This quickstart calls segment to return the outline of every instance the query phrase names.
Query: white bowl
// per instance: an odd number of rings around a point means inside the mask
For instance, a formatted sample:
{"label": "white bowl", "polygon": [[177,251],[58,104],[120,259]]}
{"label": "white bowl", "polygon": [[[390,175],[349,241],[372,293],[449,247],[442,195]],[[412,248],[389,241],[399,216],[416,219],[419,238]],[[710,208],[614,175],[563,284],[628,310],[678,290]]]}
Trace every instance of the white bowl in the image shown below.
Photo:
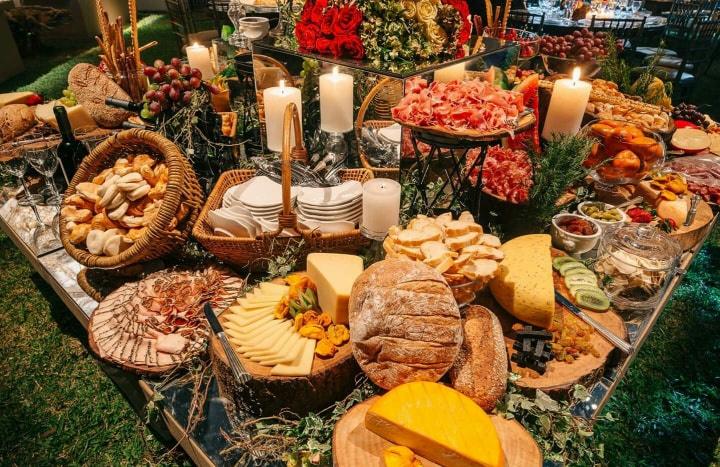
{"label": "white bowl", "polygon": [[[597,244],[602,234],[602,227],[593,219],[576,214],[564,213],[556,214],[552,219],[552,223],[551,232],[552,242],[555,247],[563,250],[569,254],[574,255],[579,255],[593,249]],[[559,220],[566,218],[579,218],[587,221],[594,225],[596,231],[591,235],[579,235],[568,232],[559,227],[557,223]]]}
{"label": "white bowl", "polygon": [[[584,201],[578,205],[577,210],[577,214],[587,219],[591,219],[601,226],[604,232],[607,228],[612,228],[627,222],[627,216],[625,212],[621,209],[619,209],[614,206],[610,204],[597,201]],[[617,221],[606,221],[599,219],[592,218],[592,217],[585,214],[582,210],[582,208],[590,205],[602,205],[604,210],[608,210],[614,208],[619,212],[621,216],[621,220]]]}

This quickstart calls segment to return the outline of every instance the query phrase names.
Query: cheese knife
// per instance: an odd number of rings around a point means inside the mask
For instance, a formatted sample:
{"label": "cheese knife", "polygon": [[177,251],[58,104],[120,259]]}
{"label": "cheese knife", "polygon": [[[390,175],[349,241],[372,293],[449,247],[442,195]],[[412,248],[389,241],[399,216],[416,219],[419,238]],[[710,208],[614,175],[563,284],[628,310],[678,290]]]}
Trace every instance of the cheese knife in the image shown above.
{"label": "cheese knife", "polygon": [[557,291],[555,291],[555,298],[557,302],[586,323],[591,326],[604,338],[625,354],[630,354],[633,350],[632,345],[616,335],[610,330],[592,318]]}
{"label": "cheese knife", "polygon": [[212,331],[216,336],[220,342],[226,355],[234,377],[239,384],[246,384],[252,377],[245,369],[228,340],[226,335],[209,302],[206,302],[204,306],[204,313]]}

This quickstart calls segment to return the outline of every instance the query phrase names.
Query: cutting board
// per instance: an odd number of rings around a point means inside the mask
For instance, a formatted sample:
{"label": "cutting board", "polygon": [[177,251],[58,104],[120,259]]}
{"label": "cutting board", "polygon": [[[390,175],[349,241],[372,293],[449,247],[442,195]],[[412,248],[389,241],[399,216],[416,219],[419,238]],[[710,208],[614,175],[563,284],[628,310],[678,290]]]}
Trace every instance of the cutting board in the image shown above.
{"label": "cutting board", "polygon": [[[363,402],[349,410],[336,424],[333,435],[333,464],[337,467],[384,467],[382,455],[384,449],[394,444],[389,442],[365,428],[364,422],[367,411],[377,397],[373,397]],[[542,456],[539,448],[530,434],[524,427],[514,420],[507,420],[495,414],[490,417],[497,431],[506,460],[506,467],[536,467],[542,464]],[[424,467],[435,467],[439,465],[418,456]]]}

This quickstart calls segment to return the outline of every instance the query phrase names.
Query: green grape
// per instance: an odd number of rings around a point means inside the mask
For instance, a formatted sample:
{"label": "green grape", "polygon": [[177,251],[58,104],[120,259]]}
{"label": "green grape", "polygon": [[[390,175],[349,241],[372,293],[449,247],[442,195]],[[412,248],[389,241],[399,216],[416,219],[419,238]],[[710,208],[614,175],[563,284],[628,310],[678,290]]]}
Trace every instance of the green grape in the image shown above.
{"label": "green grape", "polygon": [[146,119],[150,119],[154,117],[154,114],[147,109],[148,108],[143,108],[140,113],[141,118]]}

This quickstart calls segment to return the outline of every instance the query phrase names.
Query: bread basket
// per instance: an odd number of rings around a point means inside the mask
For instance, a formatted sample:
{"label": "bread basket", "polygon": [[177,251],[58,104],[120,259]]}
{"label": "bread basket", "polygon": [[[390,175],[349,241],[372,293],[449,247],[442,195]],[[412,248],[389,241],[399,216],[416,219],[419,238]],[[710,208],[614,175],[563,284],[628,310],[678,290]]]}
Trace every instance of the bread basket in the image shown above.
{"label": "bread basket", "polygon": [[[321,233],[316,230],[303,229],[298,224],[291,202],[291,160],[294,154],[301,153],[303,144],[298,112],[294,104],[289,104],[285,112],[284,121],[282,161],[282,190],[283,208],[278,218],[278,229],[273,232],[265,232],[255,237],[226,237],[215,235],[208,221],[209,212],[221,207],[224,194],[231,187],[247,181],[255,176],[255,170],[231,170],[222,174],[202,210],[193,230],[193,236],[209,251],[222,261],[238,267],[244,267],[257,271],[265,269],[269,259],[281,254],[289,247],[296,246],[302,241],[302,248],[296,255],[303,260],[307,253],[317,251],[344,253],[355,253],[370,242],[356,229],[347,232],[329,233]],[[339,176],[343,181],[356,180],[362,183],[373,178],[371,171],[366,169],[348,169],[340,171]],[[285,229],[293,229],[300,233],[299,237],[280,237],[281,232]],[[290,124],[295,125],[295,148],[290,149]]]}
{"label": "bread basket", "polygon": [[[398,179],[400,171],[399,167],[374,167],[368,157],[361,148],[362,136],[362,130],[366,127],[377,129],[388,127],[395,123],[391,117],[391,108],[396,105],[402,97],[402,82],[386,77],[379,81],[370,91],[363,101],[359,110],[355,125],[355,132],[358,145],[359,157],[361,163],[364,168],[371,170],[375,177],[382,178]],[[369,113],[373,113],[378,119],[365,119]]]}
{"label": "bread basket", "polygon": [[65,194],[66,198],[76,193],[77,184],[90,180],[105,169],[111,167],[118,158],[141,154],[147,154],[165,163],[168,168],[168,178],[167,187],[162,203],[156,215],[147,227],[146,233],[120,254],[109,256],[94,255],[85,249],[70,243],[67,221],[61,214],[60,221],[60,233],[61,241],[69,255],[82,264],[91,268],[122,268],[140,262],[152,260],[163,256],[185,243],[199,214],[203,198],[202,192],[195,175],[187,159],[173,143],[156,132],[138,129],[131,129],[114,134],[97,146],[82,162]]}

